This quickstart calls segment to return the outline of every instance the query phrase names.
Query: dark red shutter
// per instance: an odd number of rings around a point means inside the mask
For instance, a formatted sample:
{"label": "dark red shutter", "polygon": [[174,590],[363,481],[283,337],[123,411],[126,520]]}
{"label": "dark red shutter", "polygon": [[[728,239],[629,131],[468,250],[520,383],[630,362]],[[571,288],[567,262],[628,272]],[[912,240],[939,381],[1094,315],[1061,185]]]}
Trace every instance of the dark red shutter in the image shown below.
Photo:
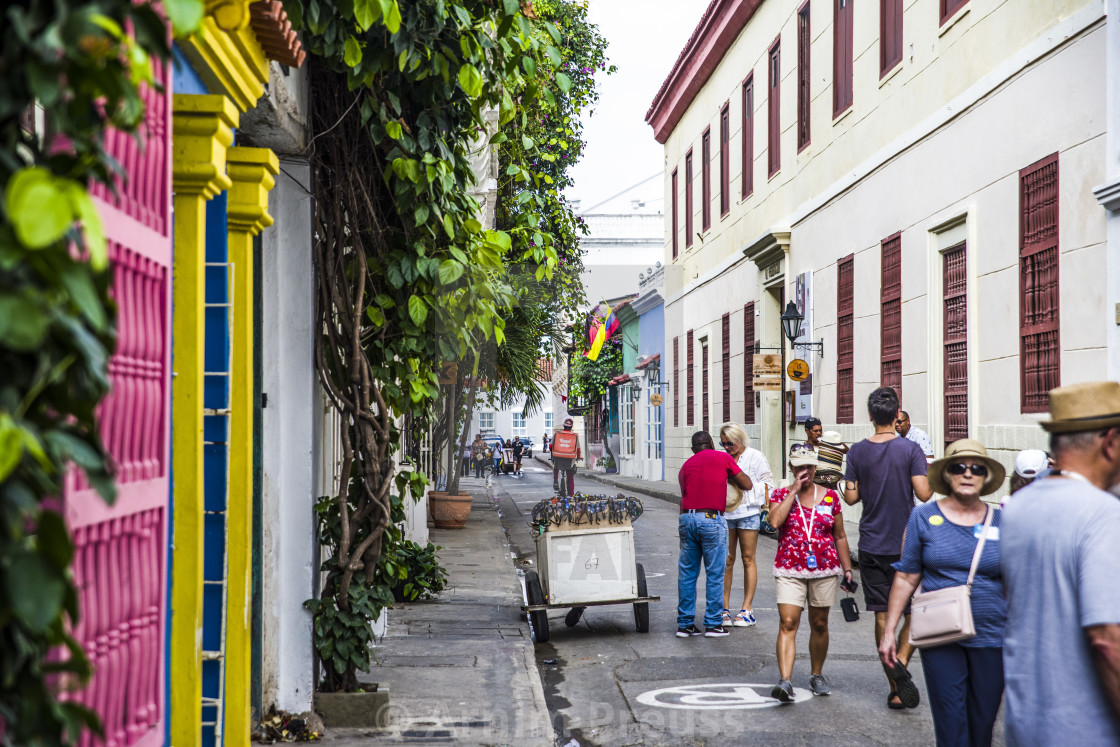
{"label": "dark red shutter", "polygon": [[693,209],[693,153],[691,148],[686,155],[685,160],[685,248],[691,247],[693,243],[693,218],[694,214]]}
{"label": "dark red shutter", "polygon": [[1060,385],[1058,206],[1059,165],[1056,153],[1020,171],[1020,344],[1021,408],[1024,413],[1047,412],[1049,390]]}
{"label": "dark red shutter", "polygon": [[880,0],[880,61],[881,77],[891,70],[901,62],[903,54],[903,0]]}
{"label": "dark red shutter", "polygon": [[881,242],[881,368],[880,385],[894,388],[901,401],[901,255],[901,237],[899,232]]}
{"label": "dark red shutter", "polygon": [[854,399],[853,372],[854,348],[854,253],[838,261],[838,293],[837,297],[838,347],[837,369],[838,375],[837,400],[837,422],[841,424],[852,424],[854,415],[853,405]]}
{"label": "dark red shutter", "polygon": [[730,209],[729,176],[729,117],[729,103],[725,103],[721,111],[720,121],[720,205],[721,217],[726,215]]}
{"label": "dark red shutter", "polygon": [[746,197],[753,192],[753,148],[754,136],[753,127],[754,121],[753,73],[747,77],[742,87],[742,197]]}
{"label": "dark red shutter", "polygon": [[940,24],[944,24],[948,20],[962,7],[967,4],[968,0],[939,0],[940,8]]}
{"label": "dark red shutter", "polygon": [[744,411],[743,424],[755,424],[754,394],[753,387],[753,358],[755,351],[755,312],[753,302],[744,306]]}
{"label": "dark red shutter", "polygon": [[673,423],[674,427],[679,427],[679,386],[680,372],[679,349],[679,336],[673,337]]}
{"label": "dark red shutter", "polygon": [[693,426],[695,422],[695,404],[694,400],[695,384],[693,331],[689,330],[686,335],[686,425]]}
{"label": "dark red shutter", "polygon": [[702,230],[707,231],[711,225],[711,137],[710,128],[704,130],[702,137]]}
{"label": "dark red shutter", "polygon": [[798,83],[798,136],[797,140],[799,150],[808,145],[811,139],[810,130],[810,49],[811,43],[809,2],[807,0],[798,12],[798,59],[797,63]]}
{"label": "dark red shutter", "polygon": [[853,103],[853,0],[834,0],[834,72],[833,79],[834,117],[842,113]]}
{"label": "dark red shutter", "polygon": [[967,393],[968,377],[967,354],[967,300],[966,245],[963,243],[943,253],[944,271],[944,381],[945,445],[968,436],[968,402]]}
{"label": "dark red shutter", "polygon": [[678,256],[678,172],[675,168],[671,176],[671,209],[672,215],[671,219],[672,235],[672,256],[675,260]]}
{"label": "dark red shutter", "polygon": [[701,361],[702,369],[701,373],[702,405],[702,430],[709,432],[709,403],[710,399],[709,392],[709,346],[706,340],[701,343]]}
{"label": "dark red shutter", "polygon": [[780,40],[774,42],[769,51],[768,62],[768,174],[771,176],[780,170]]}
{"label": "dark red shutter", "polygon": [[723,423],[731,421],[730,400],[731,395],[730,334],[730,313],[722,315],[721,326],[722,379],[722,405]]}

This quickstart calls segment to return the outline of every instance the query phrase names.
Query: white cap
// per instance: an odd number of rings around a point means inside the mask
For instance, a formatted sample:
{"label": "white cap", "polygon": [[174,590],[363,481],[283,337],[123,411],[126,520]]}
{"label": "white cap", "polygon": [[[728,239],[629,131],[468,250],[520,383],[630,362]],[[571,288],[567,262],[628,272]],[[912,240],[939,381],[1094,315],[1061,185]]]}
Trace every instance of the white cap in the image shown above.
{"label": "white cap", "polygon": [[1049,466],[1048,456],[1044,451],[1036,449],[1028,449],[1019,452],[1016,458],[1015,465],[1015,473],[1024,478],[1033,478],[1041,471]]}

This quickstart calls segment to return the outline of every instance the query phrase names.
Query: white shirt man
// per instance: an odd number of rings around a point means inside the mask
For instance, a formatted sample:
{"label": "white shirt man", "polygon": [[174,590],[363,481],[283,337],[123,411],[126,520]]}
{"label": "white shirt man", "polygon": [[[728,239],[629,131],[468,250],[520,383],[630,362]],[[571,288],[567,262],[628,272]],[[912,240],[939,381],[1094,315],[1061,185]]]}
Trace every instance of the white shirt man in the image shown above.
{"label": "white shirt man", "polygon": [[921,429],[911,425],[910,418],[906,411],[901,411],[895,422],[895,429],[898,434],[919,445],[929,462],[934,456],[934,449],[929,435]]}

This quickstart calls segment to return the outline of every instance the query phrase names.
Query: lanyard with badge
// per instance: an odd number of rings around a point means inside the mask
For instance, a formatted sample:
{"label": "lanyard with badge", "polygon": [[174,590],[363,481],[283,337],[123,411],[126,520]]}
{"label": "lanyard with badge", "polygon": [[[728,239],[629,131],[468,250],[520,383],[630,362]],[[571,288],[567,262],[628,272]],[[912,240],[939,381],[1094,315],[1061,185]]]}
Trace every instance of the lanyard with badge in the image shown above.
{"label": "lanyard with badge", "polygon": [[816,512],[816,497],[820,488],[815,486],[814,495],[814,505],[810,513],[810,518],[807,523],[804,518],[805,509],[798,498],[797,502],[799,510],[799,515],[802,525],[805,529],[810,552],[807,556],[806,561],[806,567],[810,570],[816,570],[818,565],[816,556],[812,549],[812,530],[815,520]]}

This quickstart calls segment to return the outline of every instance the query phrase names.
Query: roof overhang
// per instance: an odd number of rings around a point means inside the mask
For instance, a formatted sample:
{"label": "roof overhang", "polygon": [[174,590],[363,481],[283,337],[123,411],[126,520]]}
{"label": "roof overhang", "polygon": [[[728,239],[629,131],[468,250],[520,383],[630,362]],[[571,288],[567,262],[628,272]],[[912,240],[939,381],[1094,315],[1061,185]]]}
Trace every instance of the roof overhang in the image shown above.
{"label": "roof overhang", "polygon": [[712,0],[654,99],[644,120],[652,126],[656,140],[663,145],[697,94],[710,77],[737,37],[761,5],[764,0]]}

